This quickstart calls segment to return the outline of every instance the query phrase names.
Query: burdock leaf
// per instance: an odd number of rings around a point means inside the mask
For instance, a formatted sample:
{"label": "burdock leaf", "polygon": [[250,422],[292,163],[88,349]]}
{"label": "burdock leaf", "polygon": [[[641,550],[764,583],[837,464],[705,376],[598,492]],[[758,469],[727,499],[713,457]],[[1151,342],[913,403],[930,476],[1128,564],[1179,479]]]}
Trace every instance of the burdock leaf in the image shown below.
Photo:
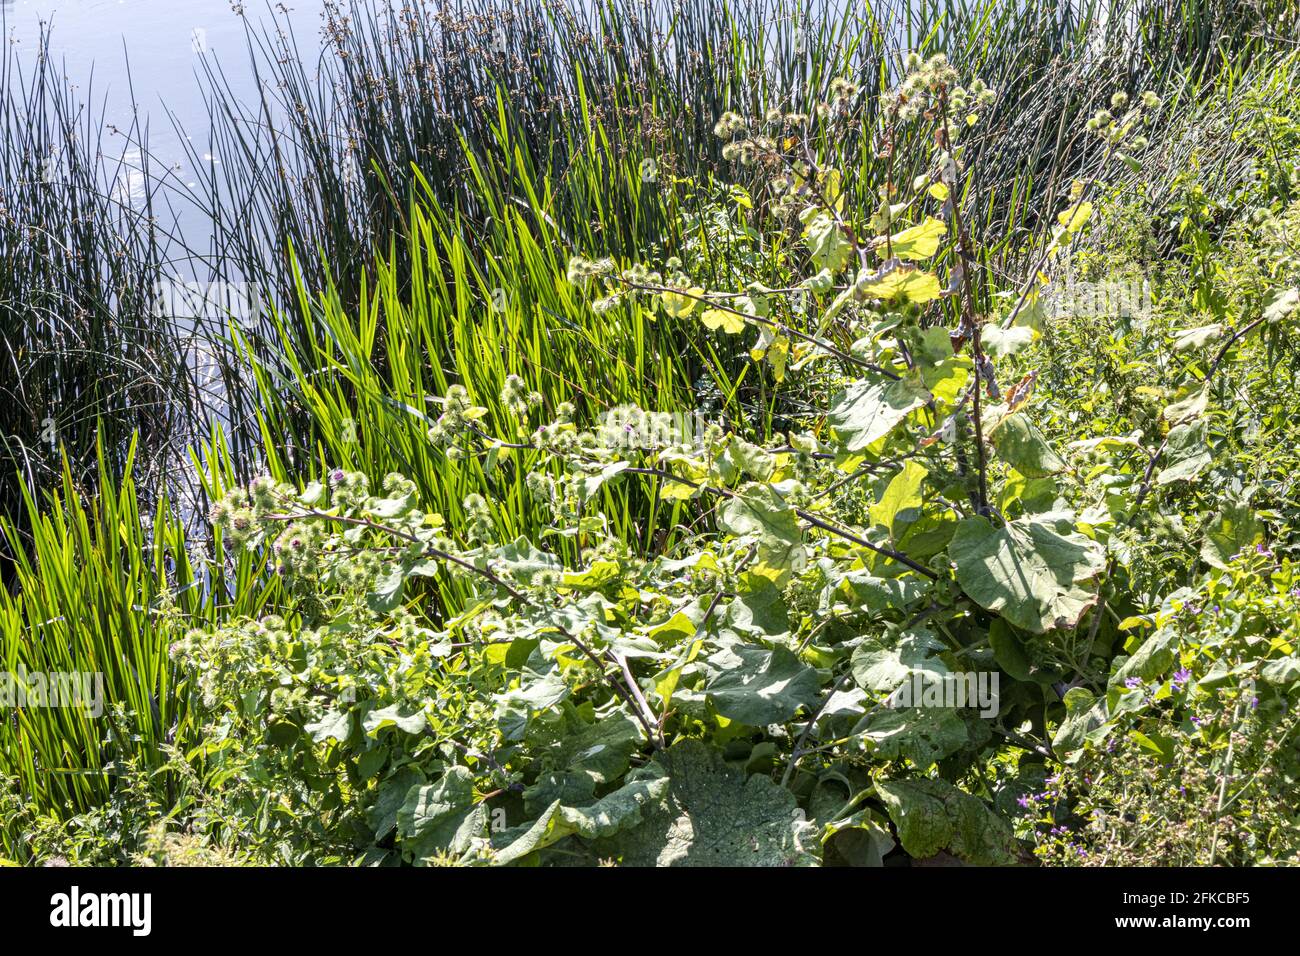
{"label": "burdock leaf", "polygon": [[1165,485],[1176,481],[1191,480],[1197,477],[1212,461],[1210,450],[1206,440],[1208,428],[1204,418],[1171,429],[1167,437],[1165,451],[1165,465],[1157,476],[1156,484]]}
{"label": "burdock leaf", "polygon": [[710,658],[710,664],[722,663],[723,668],[706,687],[716,710],[728,719],[754,726],[788,722],[802,707],[813,708],[820,700],[821,682],[815,669],[802,664],[792,652],[784,648],[769,649],[750,645],[735,645]]}
{"label": "burdock leaf", "polygon": [[1028,478],[1046,477],[1062,470],[1065,464],[1036,426],[1022,413],[1013,413],[1002,420],[992,434],[992,442],[999,456],[1020,474]]}
{"label": "burdock leaf", "polygon": [[891,236],[887,247],[883,242],[877,248],[878,254],[885,256],[887,248],[894,257],[916,261],[929,258],[935,254],[941,241],[947,232],[946,226],[941,220],[928,216],[925,221]]}
{"label": "burdock leaf", "polygon": [[897,380],[862,380],[854,383],[837,395],[826,419],[849,452],[861,451],[890,432],[913,410],[923,405],[930,397],[929,393],[916,379],[905,378]]}
{"label": "burdock leaf", "polygon": [[798,555],[801,551],[802,534],[793,508],[787,504],[776,488],[769,484],[751,483],[741,487],[735,496],[727,499],[718,510],[718,523],[725,530],[739,537],[750,536],[758,542],[761,560],[774,567],[787,568],[798,562]]}
{"label": "burdock leaf", "polygon": [[486,806],[474,803],[473,776],[465,767],[452,766],[436,784],[414,786],[408,791],[405,801],[397,813],[396,823],[399,836],[410,844],[406,848],[419,857],[427,856],[438,850],[447,850],[459,854],[467,851],[473,838],[483,833],[486,820]]}
{"label": "burdock leaf", "polygon": [[939,680],[949,673],[949,668],[938,656],[946,647],[933,634],[923,628],[914,628],[895,639],[867,636],[855,651],[851,659],[851,672],[859,686],[873,693],[892,693],[916,673],[928,679]]}
{"label": "burdock leaf", "polygon": [[989,809],[983,802],[941,779],[919,779],[915,780],[877,780],[876,788],[897,830],[902,847],[913,857],[924,859],[946,849],[967,863],[984,866],[1013,864],[1015,860],[1013,833],[1008,823]]}
{"label": "burdock leaf", "polygon": [[965,593],[983,607],[999,614],[1016,627],[1039,633],[1058,627],[1073,627],[1097,598],[1096,591],[1082,585],[1102,572],[1106,559],[1103,547],[1073,529],[1072,517],[1058,513],[1023,517],[997,529],[987,518],[969,518],[960,523],[947,550],[956,567],[956,576]]}
{"label": "burdock leaf", "polygon": [[531,853],[549,846],[570,835],[577,835],[586,839],[608,838],[643,821],[643,811],[659,803],[668,789],[668,779],[660,773],[647,773],[643,771],[618,789],[585,807],[569,807],[556,800],[536,821],[521,832],[517,829],[497,834],[493,842],[500,847],[493,861],[501,866],[512,863]]}
{"label": "burdock leaf", "polygon": [[919,768],[924,769],[961,749],[969,740],[965,722],[956,708],[942,707],[911,707],[876,711],[867,721],[861,735],[869,745],[874,756],[884,760],[909,759]]}
{"label": "burdock leaf", "polygon": [[720,753],[695,740],[686,740],[657,755],[644,771],[666,772],[670,783],[662,805],[644,810],[644,822],[610,840],[601,840],[595,847],[602,857],[609,856],[628,866],[708,866],[713,867],[815,865],[817,859],[806,849],[816,841],[810,825],[803,820],[794,795],[764,775],[745,776],[744,772],[727,766]]}

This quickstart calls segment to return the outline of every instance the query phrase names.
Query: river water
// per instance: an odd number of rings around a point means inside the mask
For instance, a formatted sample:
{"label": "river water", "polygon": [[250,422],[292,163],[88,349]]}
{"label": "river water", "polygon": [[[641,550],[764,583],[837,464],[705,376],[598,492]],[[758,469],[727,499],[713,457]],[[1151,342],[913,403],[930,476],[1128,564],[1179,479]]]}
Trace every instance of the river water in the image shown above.
{"label": "river water", "polygon": [[[77,97],[103,129],[105,150],[112,149],[112,128],[129,129],[137,115],[152,165],[171,168],[178,183],[191,184],[195,177],[186,168],[189,157],[207,158],[206,130],[209,118],[204,104],[203,57],[218,62],[229,85],[241,98],[252,98],[256,91],[249,60],[246,27],[273,23],[292,30],[304,58],[313,63],[320,46],[320,26],[324,0],[297,0],[272,7],[255,2],[245,5],[243,17],[233,11],[231,0],[0,0],[0,23],[5,41],[25,77],[30,77],[43,36],[47,36],[49,56],[73,86]],[[142,180],[130,170],[138,166],[139,150],[123,146],[127,164],[118,186],[134,199]],[[198,226],[182,213],[180,226]]]}

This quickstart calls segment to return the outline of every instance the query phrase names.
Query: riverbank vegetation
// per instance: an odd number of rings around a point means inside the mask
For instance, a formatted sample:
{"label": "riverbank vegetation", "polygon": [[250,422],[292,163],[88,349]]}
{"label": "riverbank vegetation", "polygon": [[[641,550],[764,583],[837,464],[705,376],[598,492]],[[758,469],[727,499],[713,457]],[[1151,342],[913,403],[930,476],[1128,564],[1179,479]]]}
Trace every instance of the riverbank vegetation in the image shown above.
{"label": "riverbank vegetation", "polygon": [[[330,8],[319,76],[277,27],[249,27],[249,60],[275,98],[242,103],[209,63],[214,154],[197,191],[147,177],[144,209],[121,198],[85,118],[51,65],[4,72],[0,303],[5,375],[0,644],[10,674],[101,673],[105,711],[27,705],[0,710],[0,856],[21,863],[904,865],[933,860],[1013,865],[1294,863],[1297,664],[1295,328],[1300,319],[1300,72],[1289,3],[848,5],[636,4],[612,0],[584,15],[564,4]],[[209,280],[253,291],[254,306],[179,324],[156,304],[178,258],[161,211],[184,201],[210,225]],[[899,688],[923,685],[940,697],[899,701]],[[943,698],[958,685],[992,698]]]}

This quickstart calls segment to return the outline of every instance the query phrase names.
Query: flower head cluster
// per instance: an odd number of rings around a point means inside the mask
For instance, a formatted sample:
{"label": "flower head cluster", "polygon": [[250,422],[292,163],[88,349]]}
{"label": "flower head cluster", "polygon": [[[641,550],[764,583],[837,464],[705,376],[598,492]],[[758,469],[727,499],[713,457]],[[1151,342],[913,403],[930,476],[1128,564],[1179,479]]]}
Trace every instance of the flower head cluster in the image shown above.
{"label": "flower head cluster", "polygon": [[722,139],[732,139],[744,132],[747,125],[746,120],[736,112],[726,111],[719,118],[715,124],[714,131],[715,136]]}
{"label": "flower head cluster", "polygon": [[588,280],[609,274],[614,271],[615,266],[612,259],[604,258],[597,260],[593,260],[580,256],[572,256],[568,264],[567,278],[570,283],[578,286],[585,285]]}
{"label": "flower head cluster", "polygon": [[358,472],[349,472],[342,469],[336,469],[329,475],[333,503],[345,511],[363,504],[369,496],[369,480],[365,474]]}
{"label": "flower head cluster", "polygon": [[454,446],[468,429],[470,421],[468,414],[471,408],[468,392],[462,385],[456,384],[449,387],[447,394],[442,400],[444,411],[430,428],[427,434],[430,441],[438,446]]}
{"label": "flower head cluster", "polygon": [[324,535],[318,524],[306,522],[295,522],[288,525],[271,547],[276,559],[276,571],[287,577],[297,577],[307,573],[317,566]]}
{"label": "flower head cluster", "polygon": [[829,89],[831,101],[837,104],[847,104],[857,97],[861,88],[855,83],[843,77],[836,77],[831,81]]}
{"label": "flower head cluster", "polygon": [[1112,95],[1109,109],[1104,108],[1098,109],[1086,124],[1087,129],[1112,145],[1124,144],[1133,149],[1144,149],[1149,142],[1145,136],[1133,136],[1133,132],[1144,120],[1144,111],[1156,110],[1161,104],[1161,100],[1155,93],[1148,91],[1142,94],[1137,105],[1130,107],[1129,95],[1121,91]]}
{"label": "flower head cluster", "polygon": [[899,120],[905,121],[917,118],[937,104],[939,95],[955,88],[959,78],[957,72],[949,63],[946,55],[939,53],[925,59],[917,52],[907,54],[904,63],[906,75],[895,95],[891,105]]}
{"label": "flower head cluster", "polygon": [[216,502],[209,516],[215,529],[219,530],[227,544],[235,548],[241,548],[254,537],[265,515],[294,496],[296,492],[291,486],[277,482],[269,476],[259,476],[251,481],[247,488],[239,487],[232,489],[221,499]]}
{"label": "flower head cluster", "polygon": [[530,391],[523,379],[516,375],[512,374],[507,376],[503,385],[501,396],[502,403],[518,418],[525,418],[531,410],[541,407],[544,403],[543,395],[536,391]]}
{"label": "flower head cluster", "polygon": [[469,495],[464,499],[463,506],[466,517],[464,532],[466,539],[473,543],[488,543],[495,539],[495,525],[489,507],[482,495],[475,493]]}

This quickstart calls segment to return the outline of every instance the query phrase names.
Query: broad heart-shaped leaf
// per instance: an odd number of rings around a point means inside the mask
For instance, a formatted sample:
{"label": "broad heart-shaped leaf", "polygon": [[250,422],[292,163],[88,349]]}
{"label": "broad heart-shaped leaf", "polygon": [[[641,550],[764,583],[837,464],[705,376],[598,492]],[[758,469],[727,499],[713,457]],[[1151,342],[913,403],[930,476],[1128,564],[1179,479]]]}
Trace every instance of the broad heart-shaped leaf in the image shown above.
{"label": "broad heart-shaped leaf", "polygon": [[903,848],[914,858],[925,859],[947,849],[967,863],[984,866],[1013,864],[1016,860],[1014,837],[1008,822],[994,813],[979,799],[963,792],[942,779],[918,779],[914,780],[877,780],[875,787],[895,826]]}
{"label": "broad heart-shaped leaf", "polygon": [[1221,337],[1224,329],[1220,323],[1213,324],[1184,330],[1176,333],[1173,347],[1176,352],[1187,351],[1204,346],[1208,342]]}
{"label": "broad heart-shaped leaf", "polygon": [[1085,688],[1075,687],[1066,692],[1063,700],[1068,714],[1058,727],[1053,737],[1052,746],[1057,753],[1064,755],[1082,747],[1089,737],[1102,732],[1107,726],[1106,698],[1097,698]]}
{"label": "broad heart-shaped leaf", "polygon": [[784,648],[767,649],[759,646],[735,644],[712,656],[707,662],[710,667],[719,671],[705,688],[719,714],[737,722],[759,727],[789,721],[801,707],[813,709],[821,699],[821,682],[816,670],[805,665],[790,651]]}
{"label": "broad heart-shaped leaf", "polygon": [[373,587],[366,597],[368,607],[380,615],[393,611],[401,602],[403,587],[407,572],[401,563],[395,563],[377,576]]}
{"label": "broad heart-shaped leaf", "polygon": [[1177,481],[1195,479],[1211,462],[1211,453],[1206,441],[1207,423],[1203,418],[1171,429],[1167,437],[1164,455],[1165,465],[1156,477],[1156,484],[1163,485]]}
{"label": "broad heart-shaped leaf", "polygon": [[716,331],[720,329],[728,334],[738,334],[744,331],[746,322],[743,316],[734,311],[712,308],[705,310],[700,317],[701,321],[708,329]]}
{"label": "broad heart-shaped leaf", "polygon": [[465,767],[453,766],[448,769],[437,784],[412,786],[397,814],[397,832],[404,842],[403,849],[420,859],[442,849],[460,856],[468,850],[473,839],[484,833],[487,814],[485,804],[475,804],[472,775]]}
{"label": "broad heart-shaped leaf", "polygon": [[1208,524],[1200,553],[1203,560],[1213,567],[1226,570],[1230,561],[1235,555],[1262,540],[1263,526],[1249,507],[1243,503],[1230,501],[1225,503],[1213,520]]}
{"label": "broad heart-shaped leaf", "polygon": [[940,220],[933,217],[928,217],[925,221],[891,236],[888,245],[878,239],[877,252],[883,257],[891,253],[893,257],[917,261],[929,258],[935,254],[942,239],[947,233],[946,225]]}
{"label": "broad heart-shaped leaf", "polygon": [[495,718],[504,737],[508,740],[520,740],[527,731],[534,715],[552,708],[568,697],[570,691],[557,669],[552,667],[540,672],[527,667],[521,671],[519,687],[494,696],[496,707]]}
{"label": "broad heart-shaped leaf", "polygon": [[855,681],[865,690],[879,694],[893,693],[916,673],[930,680],[940,680],[949,673],[949,668],[938,656],[946,647],[927,629],[917,627],[895,638],[884,635],[866,637],[852,655],[851,668]]}
{"label": "broad heart-shaped leaf", "polygon": [[877,814],[871,810],[861,810],[848,817],[828,823],[822,829],[823,864],[827,866],[884,867],[883,857],[893,849],[896,844],[892,836],[885,827],[877,823]]}
{"label": "broad heart-shaped leaf", "polygon": [[895,379],[861,380],[850,385],[835,397],[826,419],[849,452],[861,451],[890,432],[913,410],[923,405],[931,396],[918,380],[910,378]]}
{"label": "broad heart-shaped leaf", "polygon": [[751,589],[738,594],[727,607],[725,618],[726,625],[733,631],[766,639],[780,639],[788,636],[791,628],[785,599],[780,589],[766,579],[758,579],[758,583]]}
{"label": "broad heart-shaped leaf", "polygon": [[877,711],[869,717],[861,734],[875,756],[882,760],[909,759],[921,770],[961,749],[969,740],[965,722],[956,708],[945,707],[888,708]]}
{"label": "broad heart-shaped leaf", "polygon": [[665,311],[670,315],[676,317],[684,317],[695,311],[706,291],[697,286],[685,291],[669,290],[661,293],[661,301]]}
{"label": "broad heart-shaped leaf", "polygon": [[1012,355],[1033,343],[1036,333],[1033,328],[1017,325],[1005,330],[990,322],[981,331],[981,337],[984,350],[995,358]]}
{"label": "broad heart-shaped leaf", "polygon": [[1300,290],[1292,288],[1275,292],[1264,312],[1265,318],[1271,323],[1275,323],[1287,318],[1300,309]]}
{"label": "broad heart-shaped leaf", "polygon": [[1161,417],[1175,427],[1199,418],[1208,407],[1209,389],[1204,383],[1199,387],[1180,400],[1164,408],[1161,413]]}
{"label": "broad heart-shaped leaf", "polygon": [[1017,412],[1004,418],[993,431],[992,442],[999,456],[1023,476],[1030,478],[1046,477],[1062,470],[1065,464],[1036,426],[1023,413]]}
{"label": "broad heart-shaped leaf", "polygon": [[421,734],[428,724],[423,710],[415,706],[404,708],[394,704],[384,708],[370,711],[363,719],[362,724],[364,730],[370,736],[376,736],[387,728],[394,727],[410,734]]}
{"label": "broad heart-shaped leaf", "polygon": [[408,764],[393,772],[379,784],[375,800],[366,811],[366,821],[373,832],[375,841],[383,840],[396,826],[398,814],[411,788],[424,783],[427,778],[415,765]]}
{"label": "broad heart-shaped leaf", "polygon": [[318,721],[306,724],[305,729],[315,742],[320,743],[330,740],[345,741],[349,736],[351,725],[349,712],[330,709],[325,712]]}
{"label": "broad heart-shaped leaf", "polygon": [[929,584],[913,574],[898,578],[879,577],[864,567],[841,572],[830,559],[822,559],[819,563],[827,583],[820,596],[819,609],[825,615],[837,604],[847,604],[851,609],[871,613],[904,608],[917,599],[928,589]]}
{"label": "broad heart-shaped leaf", "polygon": [[1091,202],[1084,201],[1076,203],[1058,214],[1058,221],[1068,234],[1072,234],[1080,230],[1092,215],[1093,207]]}
{"label": "broad heart-shaped leaf", "polygon": [[966,594],[987,610],[996,612],[1017,627],[1039,633],[1058,627],[1073,627],[1097,598],[1096,592],[1081,585],[1103,572],[1106,559],[1103,547],[1073,529],[1073,516],[1060,512],[1023,517],[997,529],[986,519],[978,517],[961,521],[949,545],[948,554],[956,566],[957,579]]}
{"label": "broad heart-shaped leaf", "polygon": [[706,866],[715,867],[815,865],[816,859],[809,851],[816,839],[811,827],[801,818],[794,795],[764,775],[745,776],[744,772],[727,766],[720,753],[695,740],[684,740],[658,755],[642,772],[666,773],[670,781],[664,803],[643,812],[644,822],[610,840],[599,841],[595,848],[601,857],[611,857],[626,866]]}
{"label": "broad heart-shaped leaf", "polygon": [[477,567],[487,567],[496,572],[506,572],[516,580],[524,584],[530,584],[536,575],[542,572],[556,572],[564,570],[562,564],[557,557],[534,547],[529,540],[521,536],[514,541],[493,551],[479,554],[474,562]]}
{"label": "broad heart-shaped leaf", "polygon": [[853,251],[852,246],[837,222],[827,213],[818,211],[812,206],[805,212],[803,236],[812,260],[819,270],[824,269],[836,274],[846,268],[852,259]]}
{"label": "broad heart-shaped leaf", "polygon": [[856,298],[885,300],[900,299],[918,304],[934,300],[942,295],[942,286],[935,274],[910,266],[903,265],[896,259],[892,259],[875,273],[861,273],[852,290]]}
{"label": "broad heart-shaped leaf", "polygon": [[[576,480],[575,484],[583,501],[588,501],[595,497],[602,486],[608,481],[630,466],[630,462],[624,461],[618,461],[604,466],[601,470],[592,474],[588,474]],[[544,555],[540,560],[550,559],[555,560],[549,555]]]}
{"label": "broad heart-shaped leaf", "polygon": [[542,724],[529,736],[528,743],[536,755],[544,757],[548,766],[589,778],[595,786],[613,783],[627,771],[630,756],[644,740],[639,725],[620,707],[595,713],[592,720],[585,719],[575,707],[565,704],[561,721]]}
{"label": "broad heart-shaped leaf", "polygon": [[545,848],[570,835],[577,835],[587,839],[606,838],[641,822],[645,811],[659,805],[668,789],[669,781],[661,771],[651,772],[641,771],[629,777],[623,786],[586,807],[567,807],[557,800],[530,826],[503,832],[493,837],[493,844],[500,847],[493,860],[500,865],[510,864],[538,850]]}
{"label": "broad heart-shaped leaf", "polygon": [[922,502],[921,488],[929,470],[915,460],[908,460],[900,471],[892,477],[879,502],[871,506],[869,513],[873,521],[890,531],[892,537],[896,534],[895,525],[900,514],[909,509],[919,506]]}
{"label": "broad heart-shaped leaf", "polygon": [[751,536],[759,545],[759,557],[765,563],[777,568],[790,568],[802,563],[802,534],[794,511],[772,484],[750,483],[741,487],[734,496],[727,499],[718,510],[718,523],[725,530],[739,537]]}

